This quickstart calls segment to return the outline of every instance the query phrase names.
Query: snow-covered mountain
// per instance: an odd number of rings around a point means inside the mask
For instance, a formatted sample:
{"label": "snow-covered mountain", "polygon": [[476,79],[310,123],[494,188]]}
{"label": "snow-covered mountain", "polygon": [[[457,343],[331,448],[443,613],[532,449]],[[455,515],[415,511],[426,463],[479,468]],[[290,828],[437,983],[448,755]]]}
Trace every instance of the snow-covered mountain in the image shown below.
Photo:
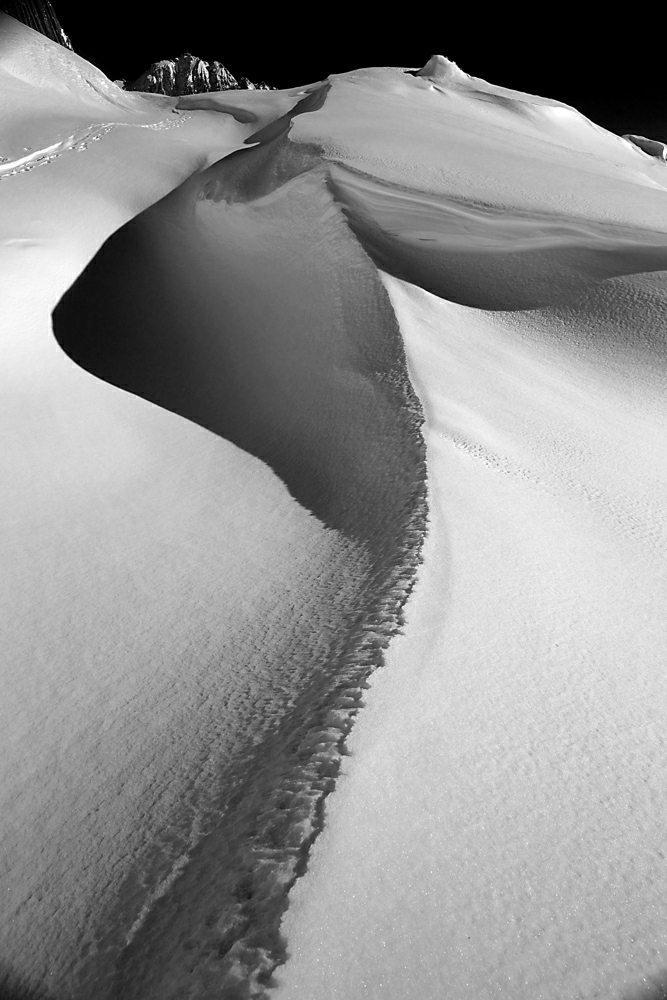
{"label": "snow-covered mountain", "polygon": [[185,53],[173,59],[161,60],[155,63],[133,83],[127,84],[126,90],[138,91],[176,96],[214,91],[247,89],[245,90],[266,90],[273,89],[263,82],[256,84],[243,77],[238,81],[220,61],[214,61],[209,63],[189,53]]}
{"label": "snow-covered mountain", "polygon": [[70,40],[62,28],[50,0],[1,0],[0,5],[0,11],[3,11],[54,41],[61,44],[67,48],[72,49]]}

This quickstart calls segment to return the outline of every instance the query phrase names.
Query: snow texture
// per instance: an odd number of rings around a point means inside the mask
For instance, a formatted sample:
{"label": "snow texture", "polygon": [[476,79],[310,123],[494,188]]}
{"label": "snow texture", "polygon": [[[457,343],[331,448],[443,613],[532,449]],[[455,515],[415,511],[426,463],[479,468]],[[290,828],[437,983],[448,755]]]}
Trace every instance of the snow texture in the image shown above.
{"label": "snow texture", "polygon": [[628,134],[623,136],[637,147],[647,154],[663,160],[667,160],[667,144],[659,141],[646,138],[647,137],[632,134]]}
{"label": "snow texture", "polygon": [[421,71],[369,68],[287,91],[164,95],[124,92],[83,60],[7,17],[0,17],[1,325],[3,702],[1,988],[7,998],[162,1000],[465,997],[653,999],[664,986],[667,879],[664,868],[665,537],[665,369],[667,210],[665,165],[558,102],[492,86],[435,55]]}
{"label": "snow texture", "polygon": [[[390,648],[386,670],[374,676],[324,828],[283,923],[290,955],[275,996],[283,1000],[318,997],[419,998],[663,998],[667,969],[664,764],[666,544],[665,383],[667,355],[667,229],[664,167],[624,143],[576,115],[530,104],[530,120],[499,102],[488,119],[487,157],[475,160],[475,175],[456,171],[485,140],[477,134],[478,88],[463,96],[456,78],[445,96],[430,91],[439,108],[442,171],[419,191],[402,159],[377,161],[377,146],[361,143],[361,132],[339,132],[326,151],[349,165],[331,173],[354,230],[379,264],[402,330],[412,379],[425,410],[430,524],[422,564],[406,615],[405,633]],[[312,139],[326,129],[324,114],[345,116],[349,93],[298,128]],[[449,87],[435,60],[423,72]],[[357,103],[356,125],[371,115]],[[437,160],[428,148],[420,162]]]}
{"label": "snow texture", "polygon": [[[5,132],[3,414],[6,497],[3,509],[4,700],[3,863],[2,964],[4,988],[71,997],[222,995],[259,996],[285,949],[278,928],[289,887],[304,866],[368,675],[380,662],[412,582],[423,531],[424,477],[420,408],[407,378],[400,334],[385,289],[334,202],[323,165],[311,151],[294,156],[286,138],[293,117],[321,106],[327,87],[278,96],[264,125],[266,98],[259,95],[257,114],[179,113],[174,99],[123,94],[110,84],[94,89],[102,120],[90,126],[90,70],[79,61],[65,68],[66,91],[28,85],[20,53],[24,36],[30,71],[38,69],[39,47],[31,32],[8,25],[14,40],[4,74],[16,105]],[[49,68],[54,54],[39,38]],[[36,272],[39,293],[26,294]]]}

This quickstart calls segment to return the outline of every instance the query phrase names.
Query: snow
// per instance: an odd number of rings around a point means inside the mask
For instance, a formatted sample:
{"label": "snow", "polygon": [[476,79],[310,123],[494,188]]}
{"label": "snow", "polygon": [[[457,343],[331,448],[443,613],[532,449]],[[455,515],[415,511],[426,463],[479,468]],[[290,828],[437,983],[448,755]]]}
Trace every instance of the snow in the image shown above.
{"label": "snow", "polygon": [[[289,94],[257,92],[255,114],[179,108],[175,99],[125,94],[83,61],[3,17],[2,93],[9,107],[2,134],[2,460],[3,758],[6,764],[0,786],[3,848],[0,987],[76,996],[162,997],[182,991],[195,961],[200,988],[248,984],[279,958],[278,924],[284,895],[320,822],[322,796],[330,789],[358,701],[359,686],[381,658],[412,575],[416,553],[396,554],[422,501],[422,448],[396,320],[376,270],[345,225],[321,169],[308,174],[283,139],[291,117],[317,106],[322,84]],[[149,328],[149,387],[78,367],[53,337],[51,312],[91,260],[103,280],[91,305],[83,295],[65,345],[73,352],[84,334],[113,361],[126,334],[121,310]],[[130,241],[123,280],[109,266],[113,250]],[[132,233],[152,232],[161,238],[132,246]],[[252,138],[276,121],[275,140]],[[61,337],[64,305],[56,311],[56,333]],[[251,108],[255,94],[243,94],[238,106]],[[181,355],[164,366],[165,347]]]}
{"label": "snow", "polygon": [[[218,995],[301,1000],[437,998],[628,1000],[667,969],[664,762],[666,560],[665,323],[667,316],[667,166],[556,101],[494,87],[435,55],[421,71],[369,68],[283,92],[249,91],[180,98],[125,93],[82,59],[2,15],[0,19],[0,345],[2,702],[0,982],[77,999],[171,1000]],[[415,389],[425,414],[428,532],[402,635],[394,637],[421,552],[424,469]],[[269,986],[286,939],[289,959]]]}
{"label": "snow", "polygon": [[[224,804],[227,786],[249,749],[284,712],[301,680],[325,656],[327,628],[335,635],[360,583],[355,547],[301,509],[268,466],[202,428],[89,375],[67,358],[52,335],[50,312],[108,235],[212,160],[239,148],[252,129],[228,115],[172,115],[179,128],[161,128],[176,101],[117,96],[110,84],[90,98],[97,71],[72,57],[81,91],[72,91],[70,65],[63,88],[38,87],[25,79],[42,50],[50,74],[56,45],[2,17],[3,41],[27,38],[27,70],[16,47],[0,65],[2,92],[12,107],[0,138],[7,173],[1,185],[1,367],[2,485],[2,756],[2,948],[0,973],[27,985],[102,996],[110,959],[139,929],[153,902],[166,893]],[[86,147],[81,138],[93,127],[102,138]]]}
{"label": "snow", "polygon": [[641,136],[632,134],[628,134],[623,136],[641,150],[649,155],[657,157],[663,160],[667,160],[667,144]]}
{"label": "snow", "polygon": [[[355,129],[329,141],[328,155],[366,172],[351,176],[334,168],[333,177],[354,229],[392,273],[383,277],[403,332],[412,380],[425,408],[430,528],[404,634],[391,645],[385,670],[375,674],[321,835],[311,852],[309,871],[293,889],[283,926],[290,958],[279,974],[278,1000],[369,998],[621,998],[657,994],[667,965],[664,772],[667,632],[665,400],[667,291],[663,273],[641,274],[632,253],[623,255],[625,275],[591,284],[592,272],[545,303],[529,257],[514,258],[512,281],[502,288],[499,263],[527,241],[550,248],[587,242],[591,264],[607,267],[617,238],[655,244],[654,268],[665,267],[665,193],[639,176],[617,140],[576,117],[525,147],[523,123],[501,153],[475,162],[477,191],[486,190],[484,211],[469,202],[470,179],[450,172],[479,142],[473,108],[466,133],[444,113],[442,174],[420,193],[403,160],[378,161],[365,153],[358,133]],[[458,286],[438,269],[440,297],[415,285],[434,281],[424,264],[443,248],[458,250],[460,271],[478,271]],[[582,156],[580,138],[588,143],[586,171],[599,161],[595,187],[567,183]],[[516,212],[508,182],[530,203],[559,208],[558,216]],[[410,260],[412,283],[405,282],[406,244],[428,234],[424,256]],[[332,100],[318,117],[297,124],[311,134],[338,108]],[[577,203],[574,217],[563,214],[563,189]],[[370,77],[373,102],[377,70],[344,84],[359,87]],[[601,161],[613,148],[614,168]],[[665,173],[647,175],[664,186]]]}
{"label": "snow", "polygon": [[[294,889],[285,927],[291,950],[277,997],[405,997],[418,989],[421,997],[618,997],[667,965],[663,832],[666,812],[662,777],[665,755],[665,571],[664,340],[650,366],[601,344],[610,307],[619,326],[631,337],[636,316],[623,316],[626,298],[645,292],[664,338],[664,285],[625,282],[563,317],[556,313],[487,313],[445,302],[393,279],[386,279],[406,340],[413,379],[425,406],[431,518],[424,565],[409,611],[406,632],[390,650],[388,668],[373,679],[365,710],[349,742],[352,754],[311,861],[312,872]],[[598,337],[579,335],[588,325]]]}

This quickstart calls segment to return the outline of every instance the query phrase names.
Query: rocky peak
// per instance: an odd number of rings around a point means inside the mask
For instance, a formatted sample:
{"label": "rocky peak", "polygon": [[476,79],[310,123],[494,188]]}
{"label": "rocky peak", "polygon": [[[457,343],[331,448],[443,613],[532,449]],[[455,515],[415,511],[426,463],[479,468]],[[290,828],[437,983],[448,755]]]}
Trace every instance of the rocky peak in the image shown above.
{"label": "rocky peak", "polygon": [[175,96],[225,90],[252,89],[271,89],[263,82],[256,84],[243,77],[238,81],[221,62],[215,61],[209,63],[189,53],[185,53],[174,59],[162,60],[151,65],[148,70],[134,82],[126,84],[126,90],[164,94],[170,96]]}

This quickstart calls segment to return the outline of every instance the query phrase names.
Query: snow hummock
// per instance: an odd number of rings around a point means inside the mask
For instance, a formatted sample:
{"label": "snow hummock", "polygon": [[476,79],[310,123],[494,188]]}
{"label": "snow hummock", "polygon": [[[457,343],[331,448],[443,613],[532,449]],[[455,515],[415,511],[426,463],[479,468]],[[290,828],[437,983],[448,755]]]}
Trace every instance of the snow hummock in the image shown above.
{"label": "snow hummock", "polygon": [[435,83],[450,84],[464,84],[472,78],[460,69],[456,63],[441,55],[433,55],[416,75],[419,77],[430,80]]}

